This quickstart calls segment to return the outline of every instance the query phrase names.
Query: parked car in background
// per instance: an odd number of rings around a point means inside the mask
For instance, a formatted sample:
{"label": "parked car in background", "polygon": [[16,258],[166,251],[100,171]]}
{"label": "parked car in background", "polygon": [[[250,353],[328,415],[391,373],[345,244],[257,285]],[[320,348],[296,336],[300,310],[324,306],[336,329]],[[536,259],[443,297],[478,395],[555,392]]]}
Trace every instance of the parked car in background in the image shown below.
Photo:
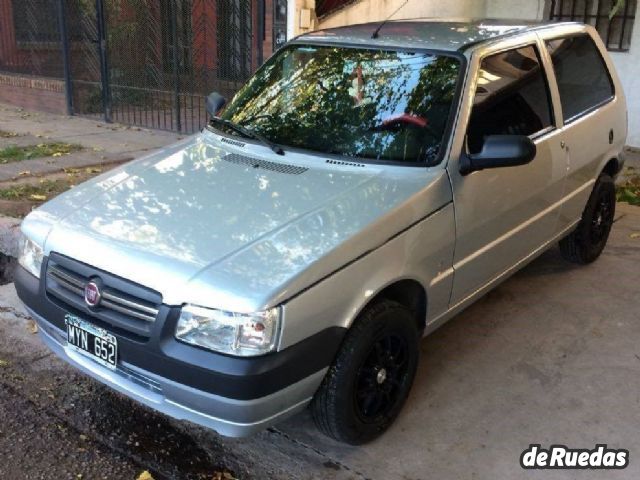
{"label": "parked car in background", "polygon": [[520,24],[483,21],[437,22],[414,20],[361,25],[316,32],[296,38],[271,58],[222,110],[225,100],[215,93],[208,100],[212,123],[197,135],[96,178],[48,202],[25,218],[16,290],[39,325],[42,339],[56,354],[95,379],[159,411],[235,436],[248,435],[309,406],[319,429],[342,442],[357,444],[374,439],[389,427],[404,405],[416,373],[421,339],[558,241],[564,258],[582,264],[594,261],[605,247],[615,212],[614,176],[621,170],[627,127],[625,97],[612,63],[593,28],[579,24]]}

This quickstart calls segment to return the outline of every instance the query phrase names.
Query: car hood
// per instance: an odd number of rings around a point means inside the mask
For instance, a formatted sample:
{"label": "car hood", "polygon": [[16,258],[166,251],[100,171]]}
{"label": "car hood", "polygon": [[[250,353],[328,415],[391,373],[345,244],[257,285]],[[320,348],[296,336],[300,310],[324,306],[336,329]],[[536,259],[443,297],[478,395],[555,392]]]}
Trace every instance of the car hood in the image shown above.
{"label": "car hood", "polygon": [[[295,153],[279,156],[260,146],[222,143],[224,139],[210,132],[204,132],[180,144],[102,175],[48,202],[25,219],[22,230],[37,241],[43,242],[46,254],[55,251],[159,291],[167,304],[191,303],[237,311],[252,311],[275,305],[357,257],[383,243],[404,228],[450,200],[444,171],[346,163]],[[413,204],[407,200],[417,195],[422,198]]]}

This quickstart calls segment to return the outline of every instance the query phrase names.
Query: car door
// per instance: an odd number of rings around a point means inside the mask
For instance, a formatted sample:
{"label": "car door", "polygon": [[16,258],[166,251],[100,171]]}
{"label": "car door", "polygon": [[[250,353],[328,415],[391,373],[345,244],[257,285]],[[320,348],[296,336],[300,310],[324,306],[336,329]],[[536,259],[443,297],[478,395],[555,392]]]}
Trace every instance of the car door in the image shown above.
{"label": "car door", "polygon": [[454,283],[450,305],[453,307],[471,297],[489,283],[522,262],[553,237],[558,216],[557,204],[563,195],[566,161],[553,112],[553,102],[537,36],[531,36],[529,41],[507,48],[479,53],[469,97],[466,121],[461,114],[461,126],[466,125],[460,156],[479,152],[486,136],[498,134],[528,135],[537,146],[536,157],[524,166],[489,169],[462,175],[459,170],[459,157],[448,165],[453,191],[456,222],[456,243],[454,259]]}

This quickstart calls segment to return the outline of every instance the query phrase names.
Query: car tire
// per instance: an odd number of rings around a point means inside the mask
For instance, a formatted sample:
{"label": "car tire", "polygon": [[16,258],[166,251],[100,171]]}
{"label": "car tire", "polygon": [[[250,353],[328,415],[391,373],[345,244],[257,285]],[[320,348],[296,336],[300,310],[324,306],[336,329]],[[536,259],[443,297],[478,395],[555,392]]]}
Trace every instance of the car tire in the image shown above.
{"label": "car tire", "polygon": [[410,310],[397,302],[385,299],[372,304],[363,311],[348,332],[333,364],[329,369],[311,404],[311,410],[316,426],[325,434],[341,442],[357,445],[370,441],[382,434],[395,420],[406,400],[415,377],[419,355],[419,333],[414,316]]}
{"label": "car tire", "polygon": [[602,252],[607,242],[614,219],[616,202],[615,185],[611,176],[602,173],[597,180],[583,212],[581,220],[576,229],[559,243],[562,256],[568,261],[579,264],[587,264],[596,260]]}

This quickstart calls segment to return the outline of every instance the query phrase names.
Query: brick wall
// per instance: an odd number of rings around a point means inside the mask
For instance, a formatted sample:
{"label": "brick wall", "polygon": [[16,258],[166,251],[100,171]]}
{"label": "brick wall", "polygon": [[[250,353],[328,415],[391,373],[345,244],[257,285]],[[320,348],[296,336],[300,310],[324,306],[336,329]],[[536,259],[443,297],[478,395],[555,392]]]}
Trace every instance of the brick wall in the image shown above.
{"label": "brick wall", "polygon": [[274,4],[273,0],[266,0],[265,3],[265,35],[263,45],[263,59],[265,60],[269,58],[273,52],[273,36]]}
{"label": "brick wall", "polygon": [[64,89],[64,81],[60,80],[37,77],[32,77],[8,74],[0,74],[0,102],[7,103],[27,109],[37,110],[54,113],[66,114],[66,101]]}

